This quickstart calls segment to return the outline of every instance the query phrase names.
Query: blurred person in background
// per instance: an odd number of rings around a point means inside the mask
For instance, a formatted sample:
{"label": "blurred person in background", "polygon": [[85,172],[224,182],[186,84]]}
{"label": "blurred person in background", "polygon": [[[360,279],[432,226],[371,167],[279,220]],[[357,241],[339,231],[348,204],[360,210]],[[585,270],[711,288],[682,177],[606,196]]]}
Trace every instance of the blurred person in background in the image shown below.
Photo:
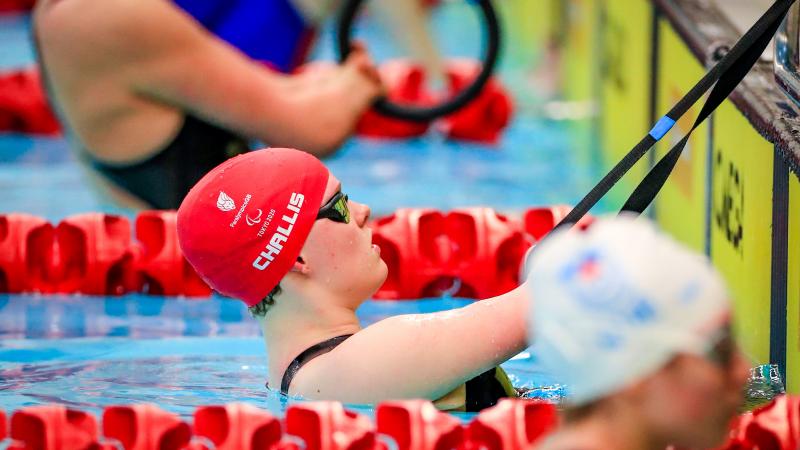
{"label": "blurred person in background", "polygon": [[[75,148],[92,169],[90,173],[100,192],[126,207],[175,209],[193,184],[209,170],[230,157],[248,151],[251,139],[271,145],[299,147],[320,157],[332,154],[350,134],[361,116],[383,90],[375,66],[364,49],[357,46],[343,64],[294,75],[285,75],[304,60],[315,28],[332,9],[330,2],[309,0],[235,1],[178,1],[178,5],[166,0],[39,0],[34,11],[33,26],[43,77],[51,100]],[[389,5],[389,0],[382,0],[378,7],[398,12],[392,22],[423,27],[420,7],[415,0]],[[186,6],[224,39],[217,38],[178,6]],[[212,17],[222,17],[219,8],[228,8],[231,15],[226,23],[213,23]]]}
{"label": "blurred person in background", "polygon": [[568,395],[561,428],[542,440],[537,450],[662,450],[673,444],[678,448],[706,449],[721,445],[743,401],[743,388],[748,376],[748,363],[738,349],[731,334],[731,309],[724,281],[706,258],[694,253],[658,232],[654,225],[643,219],[623,217],[598,221],[585,232],[558,231],[538,246],[531,256],[528,284],[535,302],[530,307],[529,340],[545,371],[567,386]]}

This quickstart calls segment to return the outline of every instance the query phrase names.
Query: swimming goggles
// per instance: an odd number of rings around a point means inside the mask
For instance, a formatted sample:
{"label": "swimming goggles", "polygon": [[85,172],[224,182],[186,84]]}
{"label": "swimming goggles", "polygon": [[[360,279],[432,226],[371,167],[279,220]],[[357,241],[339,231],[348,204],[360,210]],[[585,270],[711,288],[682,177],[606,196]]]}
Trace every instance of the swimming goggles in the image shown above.
{"label": "swimming goggles", "polygon": [[340,191],[335,194],[327,203],[320,208],[317,218],[317,220],[322,219],[329,219],[335,222],[348,224],[350,220],[350,213],[347,202],[348,202],[348,196]]}

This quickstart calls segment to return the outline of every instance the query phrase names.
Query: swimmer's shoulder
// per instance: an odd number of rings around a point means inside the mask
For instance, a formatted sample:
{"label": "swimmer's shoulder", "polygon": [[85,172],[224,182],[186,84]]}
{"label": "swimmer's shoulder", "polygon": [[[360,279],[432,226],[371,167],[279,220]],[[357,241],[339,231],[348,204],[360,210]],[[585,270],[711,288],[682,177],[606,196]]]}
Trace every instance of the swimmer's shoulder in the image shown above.
{"label": "swimmer's shoulder", "polygon": [[[165,0],[104,0],[99,2],[94,0],[44,0],[38,4],[34,12],[34,28],[38,38],[47,41],[48,46],[64,46],[63,50],[83,63],[90,62],[114,61],[118,59],[128,59],[137,52],[147,52],[152,45],[160,45],[168,35],[187,26],[192,29],[192,21],[176,7]],[[91,45],[75,46],[76,43],[86,43]],[[107,53],[103,50],[114,50]]]}
{"label": "swimmer's shoulder", "polygon": [[292,379],[288,394],[298,396],[311,400],[329,400],[338,399],[341,393],[336,389],[349,390],[351,384],[360,378],[357,372],[362,365],[355,362],[346,348],[342,352],[342,347],[346,341],[326,353],[315,357],[303,365]]}
{"label": "swimmer's shoulder", "polygon": [[[404,320],[402,316],[393,316],[378,322],[358,331],[325,354],[318,356],[306,363],[293,379],[290,389],[290,394],[316,400],[336,399],[358,403],[369,403],[376,398],[384,398],[389,393],[380,390],[378,381],[386,377],[386,359],[380,357],[387,353],[391,347],[393,332],[392,322]],[[402,377],[403,368],[397,368],[393,373]]]}

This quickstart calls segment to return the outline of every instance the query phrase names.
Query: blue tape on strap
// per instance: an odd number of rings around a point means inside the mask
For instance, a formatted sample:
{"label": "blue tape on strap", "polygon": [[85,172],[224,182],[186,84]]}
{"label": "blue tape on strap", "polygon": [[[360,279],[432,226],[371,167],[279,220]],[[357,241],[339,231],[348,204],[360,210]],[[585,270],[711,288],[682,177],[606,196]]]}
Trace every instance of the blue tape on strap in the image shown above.
{"label": "blue tape on strap", "polygon": [[649,133],[657,142],[662,138],[672,129],[676,122],[668,116],[663,116],[656,124]]}

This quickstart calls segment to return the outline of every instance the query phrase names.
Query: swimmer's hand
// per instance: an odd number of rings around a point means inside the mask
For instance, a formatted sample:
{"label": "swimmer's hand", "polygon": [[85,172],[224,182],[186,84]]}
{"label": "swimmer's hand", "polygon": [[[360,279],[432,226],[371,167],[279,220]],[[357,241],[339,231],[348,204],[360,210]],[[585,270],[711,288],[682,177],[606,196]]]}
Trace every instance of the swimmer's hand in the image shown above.
{"label": "swimmer's hand", "polygon": [[315,140],[301,148],[319,156],[326,156],[336,150],[350,135],[354,130],[358,121],[364,113],[384,91],[377,68],[363,45],[356,43],[347,59],[340,65],[327,62],[313,62],[304,66],[298,74],[290,77],[286,89],[296,93],[308,115],[320,122],[317,127],[307,138]]}
{"label": "swimmer's hand", "polygon": [[361,44],[356,44],[346,60],[334,70],[321,75],[322,79],[317,80],[312,90],[315,99],[312,111],[328,124],[324,127],[329,131],[326,141],[320,144],[316,150],[308,149],[313,153],[322,156],[328,155],[337,149],[353,132],[360,118],[366,111],[384,91],[377,68],[368,53]]}
{"label": "swimmer's hand", "polygon": [[352,47],[351,51],[343,65],[347,69],[353,70],[363,78],[373,90],[375,95],[380,94],[381,89],[381,79],[377,68],[374,62],[368,53],[362,42],[355,42]]}

